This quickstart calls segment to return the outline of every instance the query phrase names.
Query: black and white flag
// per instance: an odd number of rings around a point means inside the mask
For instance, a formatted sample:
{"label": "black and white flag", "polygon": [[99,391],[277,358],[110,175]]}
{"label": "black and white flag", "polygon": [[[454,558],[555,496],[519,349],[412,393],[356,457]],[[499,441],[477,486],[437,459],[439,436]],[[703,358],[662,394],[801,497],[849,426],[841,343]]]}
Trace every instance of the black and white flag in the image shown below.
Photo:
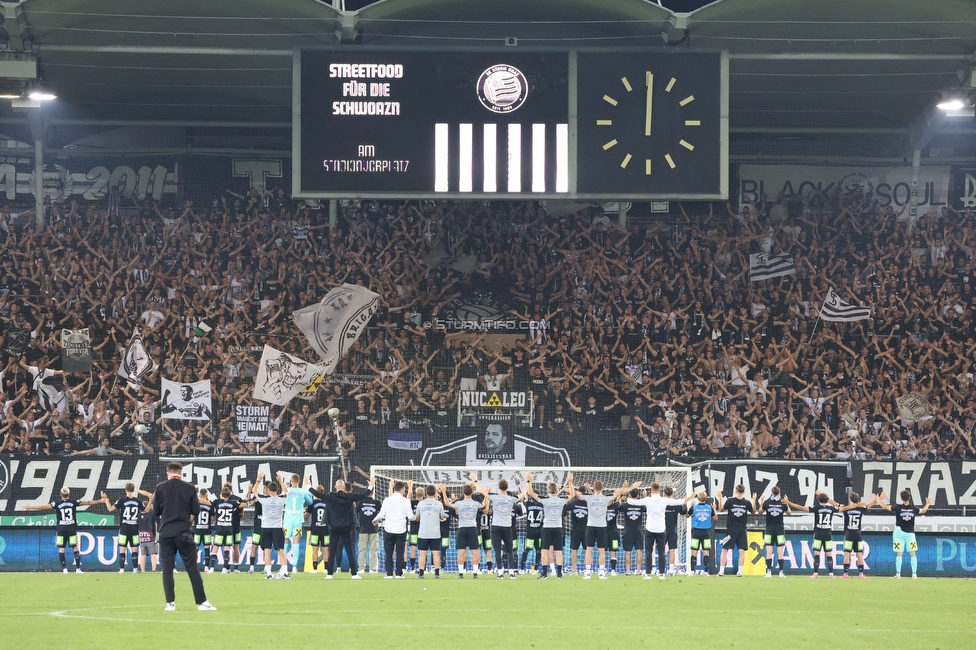
{"label": "black and white flag", "polygon": [[294,320],[323,361],[322,374],[330,374],[337,363],[365,329],[367,324],[377,309],[379,295],[361,286],[345,283],[340,287],[332,289],[319,304],[306,307],[293,313]]}
{"label": "black and white flag", "polygon": [[750,254],[750,281],[755,282],[795,274],[796,268],[792,256],[787,254],[779,255],[768,255],[764,253]]}
{"label": "black and white flag", "polygon": [[89,328],[74,330],[62,329],[62,371],[69,372],[91,373],[92,368],[92,352]]}
{"label": "black and white flag", "polygon": [[10,327],[4,334],[5,341],[3,350],[12,357],[18,358],[26,352],[31,336],[31,332],[28,328]]}
{"label": "black and white flag", "polygon": [[843,300],[831,287],[823,304],[820,314],[820,318],[825,321],[832,322],[854,322],[867,319],[871,317],[872,309],[871,307],[856,306]]}
{"label": "black and white flag", "polygon": [[253,398],[280,406],[286,404],[308,386],[322,371],[322,367],[302,360],[298,358],[265,345],[259,365],[254,385]]}
{"label": "black and white flag", "polygon": [[124,379],[132,386],[140,385],[142,378],[156,370],[157,365],[151,358],[146,348],[140,330],[135,328],[126,349],[117,374]]}

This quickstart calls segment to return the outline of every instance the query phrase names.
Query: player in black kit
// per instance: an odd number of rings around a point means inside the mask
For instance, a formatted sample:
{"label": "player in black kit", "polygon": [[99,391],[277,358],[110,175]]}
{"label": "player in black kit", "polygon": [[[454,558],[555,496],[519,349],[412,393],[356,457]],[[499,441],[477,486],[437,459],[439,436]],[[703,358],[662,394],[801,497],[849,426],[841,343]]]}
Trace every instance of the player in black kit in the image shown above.
{"label": "player in black kit", "polygon": [[789,507],[782,497],[780,487],[774,486],[771,490],[771,496],[762,503],[760,509],[765,515],[764,545],[766,550],[767,578],[772,576],[773,554],[776,553],[777,563],[780,577],[785,577],[784,566],[784,560],[786,537],[785,533],[784,516],[791,514]]}
{"label": "player in black kit", "polygon": [[[622,542],[623,558],[623,569],[626,575],[631,575],[631,553],[636,550],[636,562],[633,572],[635,574],[642,570],[643,564],[643,525],[642,521],[646,510],[643,506],[635,505],[624,502],[620,509],[623,514],[624,529]],[[637,488],[630,490],[629,497],[635,499],[641,496]]]}
{"label": "player in black kit", "polygon": [[228,499],[238,507],[234,511],[232,527],[233,542],[232,553],[232,563],[235,573],[240,573],[240,565],[241,561],[240,552],[240,548],[242,540],[241,525],[241,520],[243,509],[248,506],[240,507],[244,501],[241,497],[233,493],[233,487],[231,483],[225,482],[222,487],[222,491],[225,488],[231,489],[232,494]]}
{"label": "player in black kit", "polygon": [[750,501],[745,499],[745,487],[740,484],[735,487],[735,497],[728,498],[723,501],[721,492],[717,493],[717,512],[728,511],[727,528],[728,541],[723,546],[718,576],[724,576],[725,569],[730,551],[734,547],[738,550],[737,577],[741,577],[745,558],[745,553],[747,546],[747,519],[749,514],[755,511],[755,494]]}
{"label": "player in black kit", "polygon": [[880,502],[880,498],[876,494],[869,503],[861,502],[861,496],[856,492],[851,492],[849,498],[849,504],[838,508],[844,516],[844,524],[845,534],[842,578],[849,578],[848,569],[850,558],[854,555],[856,565],[859,569],[859,578],[865,579],[865,564],[863,558],[864,543],[861,532],[863,517],[867,512],[867,510]]}
{"label": "player in black kit", "polygon": [[806,512],[812,512],[814,516],[814,536],[812,548],[814,555],[814,570],[810,578],[815,578],[819,576],[817,564],[823,569],[826,561],[830,579],[834,577],[833,566],[832,525],[833,516],[838,513],[838,508],[833,505],[827,494],[817,490],[816,495],[816,504],[812,507],[808,507],[790,503],[788,497],[783,498],[793,509]]}
{"label": "player in black kit", "polygon": [[[319,498],[313,496],[313,502],[306,505],[306,511],[310,517],[310,544],[312,551],[312,574],[316,573],[320,563],[328,563],[330,538],[327,515],[327,503]],[[315,487],[319,494],[325,493],[324,486],[320,485]]]}
{"label": "player in black kit", "polygon": [[[481,552],[482,559],[488,572],[493,571],[492,552],[491,527],[491,515],[483,510],[479,514],[479,524]],[[472,495],[472,499],[482,504],[484,503],[484,494],[476,493]]]}
{"label": "player in black kit", "polygon": [[[686,516],[688,512],[687,506],[684,504],[679,505],[670,505],[665,508],[665,519],[666,541],[669,553],[669,565],[668,574],[673,576],[678,574],[677,557],[677,552],[679,543],[677,532],[678,520],[679,516]],[[663,495],[669,499],[674,497],[674,489],[670,486],[666,486],[663,490]],[[690,566],[688,567],[690,575]]]}
{"label": "player in black kit", "polygon": [[574,571],[578,568],[577,559],[577,553],[582,546],[585,551],[585,535],[587,526],[588,514],[588,504],[578,495],[570,501],[567,506],[570,510],[570,518],[571,522],[570,539],[571,561],[564,569],[564,573],[569,573]]}
{"label": "player in black kit", "polygon": [[24,511],[34,511],[53,510],[56,515],[56,542],[63,573],[69,573],[66,565],[65,548],[70,545],[74,554],[76,573],[82,573],[81,555],[77,539],[77,507],[86,506],[104,503],[103,499],[86,501],[76,501],[70,498],[70,489],[64,486],[60,492],[61,500],[41,505],[24,505]]}
{"label": "player in black kit", "polygon": [[210,561],[213,550],[213,522],[212,507],[211,503],[208,499],[209,491],[205,488],[199,489],[199,514],[195,517],[191,531],[192,530],[195,545],[199,549],[200,545],[203,544],[203,560],[204,572],[208,573],[212,572]]}
{"label": "player in black kit", "polygon": [[125,567],[126,549],[128,549],[134,574],[139,571],[138,561],[140,540],[139,529],[139,519],[145,507],[139,496],[134,484],[130,482],[125,485],[126,494],[118,499],[114,504],[110,503],[108,496],[105,492],[101,492],[102,500],[110,513],[119,510],[119,522],[118,545],[120,573],[124,573]]}
{"label": "player in black kit", "polygon": [[534,570],[538,572],[540,564],[542,544],[542,528],[544,517],[544,506],[536,499],[526,493],[524,500],[517,505],[519,509],[526,518],[525,544],[521,554],[520,567],[520,573],[527,573],[526,567],[529,551],[534,550]]}

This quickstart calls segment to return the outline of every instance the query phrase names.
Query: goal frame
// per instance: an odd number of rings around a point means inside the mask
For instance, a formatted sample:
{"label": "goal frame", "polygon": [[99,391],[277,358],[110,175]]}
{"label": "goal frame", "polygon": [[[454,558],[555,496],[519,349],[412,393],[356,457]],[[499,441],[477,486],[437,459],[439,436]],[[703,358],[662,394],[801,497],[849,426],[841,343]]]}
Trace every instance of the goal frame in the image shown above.
{"label": "goal frame", "polygon": [[[441,483],[456,486],[469,482],[468,474],[477,473],[479,481],[486,480],[493,485],[500,478],[510,479],[512,475],[523,475],[530,471],[538,477],[553,473],[560,473],[564,476],[571,472],[575,474],[602,473],[625,475],[629,472],[638,475],[645,475],[655,473],[684,476],[684,494],[681,498],[690,496],[693,492],[691,467],[673,466],[660,467],[650,466],[620,467],[598,466],[525,466],[489,465],[472,466],[394,465],[375,465],[370,468],[370,480],[375,480],[378,474],[389,477],[391,473],[402,472],[425,476],[413,482],[421,484]],[[684,542],[678,550],[678,565],[684,564],[686,570],[691,570],[691,522],[687,519],[683,535]],[[616,489],[622,486],[606,484],[605,489]],[[376,498],[382,500],[387,494],[375,494]],[[650,486],[642,484],[641,490]],[[543,483],[540,479],[532,483]]]}

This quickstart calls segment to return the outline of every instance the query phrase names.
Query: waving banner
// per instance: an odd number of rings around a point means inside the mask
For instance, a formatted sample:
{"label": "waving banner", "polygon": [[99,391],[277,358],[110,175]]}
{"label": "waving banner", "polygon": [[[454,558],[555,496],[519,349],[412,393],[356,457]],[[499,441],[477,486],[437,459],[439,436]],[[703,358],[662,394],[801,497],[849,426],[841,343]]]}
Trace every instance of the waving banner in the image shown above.
{"label": "waving banner", "polygon": [[379,301],[379,295],[361,286],[346,283],[339,287],[332,289],[319,304],[306,307],[293,313],[293,319],[324,362],[322,374],[329,374],[351,346],[358,338],[375,312]]}
{"label": "waving banner", "polygon": [[135,328],[118,370],[118,375],[127,381],[132,386],[140,384],[142,378],[156,370],[157,365],[151,358],[146,348],[140,331]]}
{"label": "waving banner", "polygon": [[253,392],[253,398],[281,406],[285,404],[308,387],[323,371],[321,367],[265,345],[259,364]]}

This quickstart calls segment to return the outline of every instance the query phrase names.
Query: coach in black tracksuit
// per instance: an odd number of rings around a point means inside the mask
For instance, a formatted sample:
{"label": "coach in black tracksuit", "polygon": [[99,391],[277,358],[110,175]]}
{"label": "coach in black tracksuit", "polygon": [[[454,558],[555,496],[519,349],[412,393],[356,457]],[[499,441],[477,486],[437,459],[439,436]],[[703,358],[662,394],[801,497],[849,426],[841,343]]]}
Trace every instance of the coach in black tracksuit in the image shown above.
{"label": "coach in black tracksuit", "polygon": [[327,516],[330,535],[329,556],[326,564],[327,578],[331,578],[337,565],[341,566],[341,549],[345,549],[349,564],[352,577],[358,578],[358,564],[354,547],[353,536],[355,529],[355,513],[356,503],[370,496],[373,490],[372,479],[366,493],[355,495],[347,491],[346,483],[341,479],[335,482],[335,491],[331,493],[321,493],[314,489],[310,490],[311,494],[327,504]]}
{"label": "coach in black tracksuit", "polygon": [[167,480],[158,485],[153,493],[154,513],[159,518],[158,535],[159,551],[162,568],[162,578],[167,606],[175,603],[175,590],[174,579],[175,557],[178,552],[183,561],[187,575],[191,583],[196,603],[200,606],[207,602],[205,591],[197,564],[197,549],[191,529],[191,516],[195,517],[199,514],[200,506],[196,490],[193,485],[182,480],[182,465],[178,463],[171,463],[166,466]]}

